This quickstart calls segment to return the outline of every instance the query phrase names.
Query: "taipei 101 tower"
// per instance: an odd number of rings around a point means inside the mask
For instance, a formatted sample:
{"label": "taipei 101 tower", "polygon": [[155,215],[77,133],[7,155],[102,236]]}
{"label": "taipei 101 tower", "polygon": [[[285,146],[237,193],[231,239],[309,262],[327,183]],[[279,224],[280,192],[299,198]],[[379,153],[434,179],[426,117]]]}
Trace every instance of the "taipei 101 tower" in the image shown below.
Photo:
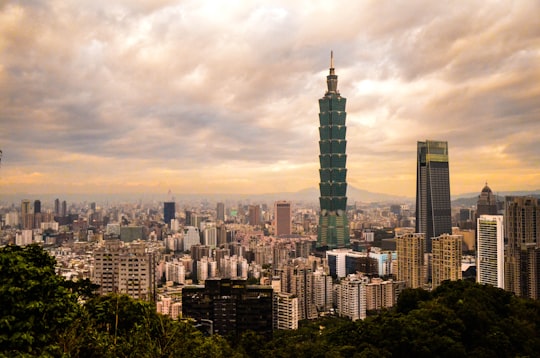
{"label": "taipei 101 tower", "polygon": [[330,71],[327,77],[327,91],[323,98],[319,99],[319,106],[320,110],[319,117],[320,125],[319,129],[320,139],[319,143],[320,151],[319,159],[320,163],[320,213],[317,243],[317,247],[321,249],[331,249],[349,246],[349,227],[346,212],[347,203],[346,160],[346,114],[345,110],[346,104],[346,99],[342,97],[337,89],[337,76],[335,72],[333,61],[333,55],[331,51]]}

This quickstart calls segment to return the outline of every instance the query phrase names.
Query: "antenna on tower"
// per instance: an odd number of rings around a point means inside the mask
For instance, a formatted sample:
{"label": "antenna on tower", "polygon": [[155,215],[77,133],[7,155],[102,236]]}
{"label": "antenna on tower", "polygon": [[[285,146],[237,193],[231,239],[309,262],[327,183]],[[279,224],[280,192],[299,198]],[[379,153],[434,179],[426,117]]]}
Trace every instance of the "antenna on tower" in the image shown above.
{"label": "antenna on tower", "polygon": [[331,50],[331,55],[330,64],[330,68],[334,68],[334,63],[333,54],[333,50]]}

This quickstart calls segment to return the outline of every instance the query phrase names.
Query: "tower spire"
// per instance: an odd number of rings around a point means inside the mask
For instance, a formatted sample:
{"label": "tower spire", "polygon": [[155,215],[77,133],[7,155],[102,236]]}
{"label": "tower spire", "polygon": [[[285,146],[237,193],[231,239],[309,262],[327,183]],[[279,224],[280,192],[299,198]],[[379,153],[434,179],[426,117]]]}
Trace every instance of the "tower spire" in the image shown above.
{"label": "tower spire", "polygon": [[325,95],[333,94],[337,94],[339,93],[337,89],[337,75],[335,75],[335,74],[333,52],[331,50],[329,75],[327,77],[327,86],[328,90]]}

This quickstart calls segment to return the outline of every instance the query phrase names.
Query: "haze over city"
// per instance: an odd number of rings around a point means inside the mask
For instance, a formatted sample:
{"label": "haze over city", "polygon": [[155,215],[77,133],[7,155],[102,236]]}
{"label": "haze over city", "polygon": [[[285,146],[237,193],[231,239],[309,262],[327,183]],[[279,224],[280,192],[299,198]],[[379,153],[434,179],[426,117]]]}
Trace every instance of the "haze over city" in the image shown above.
{"label": "haze over city", "polygon": [[148,192],[253,194],[294,191],[318,186],[318,99],[324,95],[331,49],[339,81],[338,88],[347,101],[347,181],[351,185],[368,191],[415,197],[416,141],[432,139],[449,142],[451,193],[479,192],[486,180],[495,191],[540,189],[540,120],[540,29],[538,25],[539,1],[469,1],[465,2],[395,1],[329,2],[165,1],[76,1],[11,2],[0,4],[0,150],[4,151],[0,171],[0,195],[14,192],[45,193],[115,193]]}

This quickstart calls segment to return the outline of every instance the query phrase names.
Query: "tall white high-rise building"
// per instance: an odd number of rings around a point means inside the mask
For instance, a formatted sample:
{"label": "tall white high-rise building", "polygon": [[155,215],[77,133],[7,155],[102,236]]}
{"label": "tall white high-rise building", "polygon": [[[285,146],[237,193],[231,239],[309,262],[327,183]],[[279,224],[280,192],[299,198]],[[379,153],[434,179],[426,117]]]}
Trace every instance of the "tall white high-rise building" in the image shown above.
{"label": "tall white high-rise building", "polygon": [[313,278],[313,287],[314,299],[317,310],[325,312],[330,310],[333,306],[333,289],[332,285],[333,281],[331,276],[325,273],[322,267],[320,267],[312,274]]}
{"label": "tall white high-rise building", "polygon": [[281,292],[275,292],[274,295],[273,320],[273,328],[281,330],[293,330],[298,328],[299,315],[298,308],[298,298],[295,294],[291,293]]}
{"label": "tall white high-rise building", "polygon": [[477,283],[489,284],[496,287],[504,289],[504,219],[502,215],[481,215],[477,220]]}
{"label": "tall white high-rise building", "polygon": [[361,277],[355,274],[351,274],[345,278],[338,284],[336,286],[336,294],[337,312],[339,316],[350,318],[353,321],[366,318],[367,299],[366,294],[366,286],[369,281],[368,277]]}

